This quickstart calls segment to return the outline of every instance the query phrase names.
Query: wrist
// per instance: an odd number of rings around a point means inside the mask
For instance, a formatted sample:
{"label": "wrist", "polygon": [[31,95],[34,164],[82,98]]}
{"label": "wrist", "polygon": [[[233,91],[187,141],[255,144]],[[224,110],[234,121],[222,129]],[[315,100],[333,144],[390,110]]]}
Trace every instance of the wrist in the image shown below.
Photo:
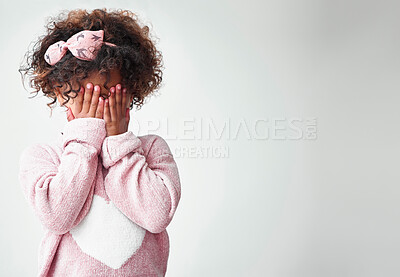
{"label": "wrist", "polygon": [[120,131],[116,132],[113,132],[107,133],[106,137],[117,136],[121,134],[128,132],[126,131]]}

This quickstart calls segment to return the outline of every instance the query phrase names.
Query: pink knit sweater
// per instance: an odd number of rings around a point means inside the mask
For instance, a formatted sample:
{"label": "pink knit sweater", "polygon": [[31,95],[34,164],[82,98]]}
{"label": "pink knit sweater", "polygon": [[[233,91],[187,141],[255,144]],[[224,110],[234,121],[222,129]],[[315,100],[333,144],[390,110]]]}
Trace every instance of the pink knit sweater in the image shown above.
{"label": "pink knit sweater", "polygon": [[119,135],[106,137],[105,120],[96,118],[80,118],[67,122],[58,140],[53,144],[32,144],[23,151],[20,158],[19,180],[26,198],[29,202],[46,231],[39,249],[39,276],[165,276],[169,252],[169,239],[166,229],[173,217],[181,197],[181,187],[177,166],[169,147],[163,138],[157,135],[136,136],[130,131]]}

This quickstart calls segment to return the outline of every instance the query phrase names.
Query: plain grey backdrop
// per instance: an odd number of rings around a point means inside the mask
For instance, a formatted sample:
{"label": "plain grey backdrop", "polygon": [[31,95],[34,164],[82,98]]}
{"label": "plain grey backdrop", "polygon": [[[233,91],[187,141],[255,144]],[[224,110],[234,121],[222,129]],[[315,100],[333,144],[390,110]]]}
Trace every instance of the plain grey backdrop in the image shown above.
{"label": "plain grey backdrop", "polygon": [[[18,69],[29,44],[43,34],[45,19],[65,9],[86,8],[129,9],[139,15],[158,39],[158,47],[163,52],[165,66],[163,84],[158,96],[150,98],[140,111],[132,111],[130,129],[137,134],[155,133],[164,136],[176,156],[181,178],[182,198],[174,218],[167,228],[171,243],[167,276],[270,276],[274,277],[369,276],[400,276],[400,187],[400,148],[399,113],[400,70],[400,1],[325,0],[203,1],[3,1],[0,8],[1,34],[1,114],[0,276],[36,276],[38,249],[43,232],[40,224],[24,197],[17,178],[19,155],[32,142],[51,142],[67,123],[63,108],[57,107],[50,118],[49,100],[41,96],[29,99],[29,93],[23,88]],[[206,131],[214,128],[217,135]]]}

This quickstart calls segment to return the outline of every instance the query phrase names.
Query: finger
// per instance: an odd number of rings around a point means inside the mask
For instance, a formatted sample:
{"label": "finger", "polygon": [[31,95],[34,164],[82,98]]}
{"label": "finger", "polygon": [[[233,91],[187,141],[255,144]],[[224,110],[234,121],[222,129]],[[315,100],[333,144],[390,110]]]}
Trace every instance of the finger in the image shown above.
{"label": "finger", "polygon": [[99,100],[99,102],[97,106],[96,115],[95,117],[101,119],[103,119],[104,107],[104,101],[102,97],[100,97]]}
{"label": "finger", "polygon": [[123,115],[123,107],[121,107],[122,97],[122,88],[120,84],[117,84],[116,89],[116,93],[115,97],[116,101],[116,112],[118,117],[122,117]]}
{"label": "finger", "polygon": [[106,99],[104,102],[104,112],[103,117],[106,122],[106,123],[110,123],[111,122],[111,118],[109,106],[109,99]]}
{"label": "finger", "polygon": [[92,84],[90,85],[92,86],[87,85],[84,96],[82,109],[82,113],[87,114],[89,113],[93,91],[94,88]]}
{"label": "finger", "polygon": [[99,102],[100,92],[100,88],[97,84],[94,88],[94,91],[92,96],[91,103],[89,111],[89,115],[90,117],[94,117],[96,116],[97,108]]}
{"label": "finger", "polygon": [[82,109],[82,103],[85,90],[85,89],[82,85],[76,97],[74,99],[73,97],[73,102],[71,104],[71,112],[76,115],[76,114],[80,114]]}
{"label": "finger", "polygon": [[125,116],[128,127],[129,126],[130,116],[130,112],[129,108],[126,108],[126,112]]}
{"label": "finger", "polygon": [[109,98],[109,106],[111,118],[111,121],[118,121],[116,110],[115,103],[115,87],[113,87],[110,89],[111,95]]}
{"label": "finger", "polygon": [[121,110],[124,110],[126,107],[127,98],[126,100],[127,97],[126,92],[126,88],[125,88],[123,89],[122,90],[122,95],[121,106]]}

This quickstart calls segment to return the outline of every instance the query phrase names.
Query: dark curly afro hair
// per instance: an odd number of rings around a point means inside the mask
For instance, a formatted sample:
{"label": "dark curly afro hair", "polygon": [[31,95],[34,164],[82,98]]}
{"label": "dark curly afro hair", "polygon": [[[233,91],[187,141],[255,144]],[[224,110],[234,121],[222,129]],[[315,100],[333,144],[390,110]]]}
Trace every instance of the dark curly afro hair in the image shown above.
{"label": "dark curly afro hair", "polygon": [[[46,97],[54,100],[47,104],[52,110],[51,105],[55,103],[57,99],[55,89],[64,86],[68,89],[63,90],[63,98],[67,100],[62,105],[69,101],[70,97],[75,98],[78,94],[82,79],[87,78],[90,73],[97,71],[101,74],[106,74],[105,88],[109,89],[108,84],[111,70],[118,69],[122,78],[122,84],[128,92],[133,94],[133,100],[130,105],[130,111],[135,104],[137,109],[141,108],[146,97],[159,89],[161,85],[163,64],[161,52],[156,49],[155,44],[150,35],[148,26],[142,26],[136,14],[128,10],[120,10],[108,11],[104,8],[94,10],[90,13],[83,9],[78,9],[70,11],[63,11],[55,17],[50,17],[45,27],[47,32],[44,36],[40,37],[34,45],[33,50],[27,52],[19,70],[22,80],[30,75],[29,85],[36,90],[30,93],[37,93],[41,90]],[[44,54],[49,46],[61,40],[66,41],[73,35],[83,30],[104,30],[104,41],[118,45],[114,47],[103,44],[94,60],[88,61],[78,59],[69,51],[59,62],[52,66],[45,61]],[[71,91],[75,95],[70,96]]]}

